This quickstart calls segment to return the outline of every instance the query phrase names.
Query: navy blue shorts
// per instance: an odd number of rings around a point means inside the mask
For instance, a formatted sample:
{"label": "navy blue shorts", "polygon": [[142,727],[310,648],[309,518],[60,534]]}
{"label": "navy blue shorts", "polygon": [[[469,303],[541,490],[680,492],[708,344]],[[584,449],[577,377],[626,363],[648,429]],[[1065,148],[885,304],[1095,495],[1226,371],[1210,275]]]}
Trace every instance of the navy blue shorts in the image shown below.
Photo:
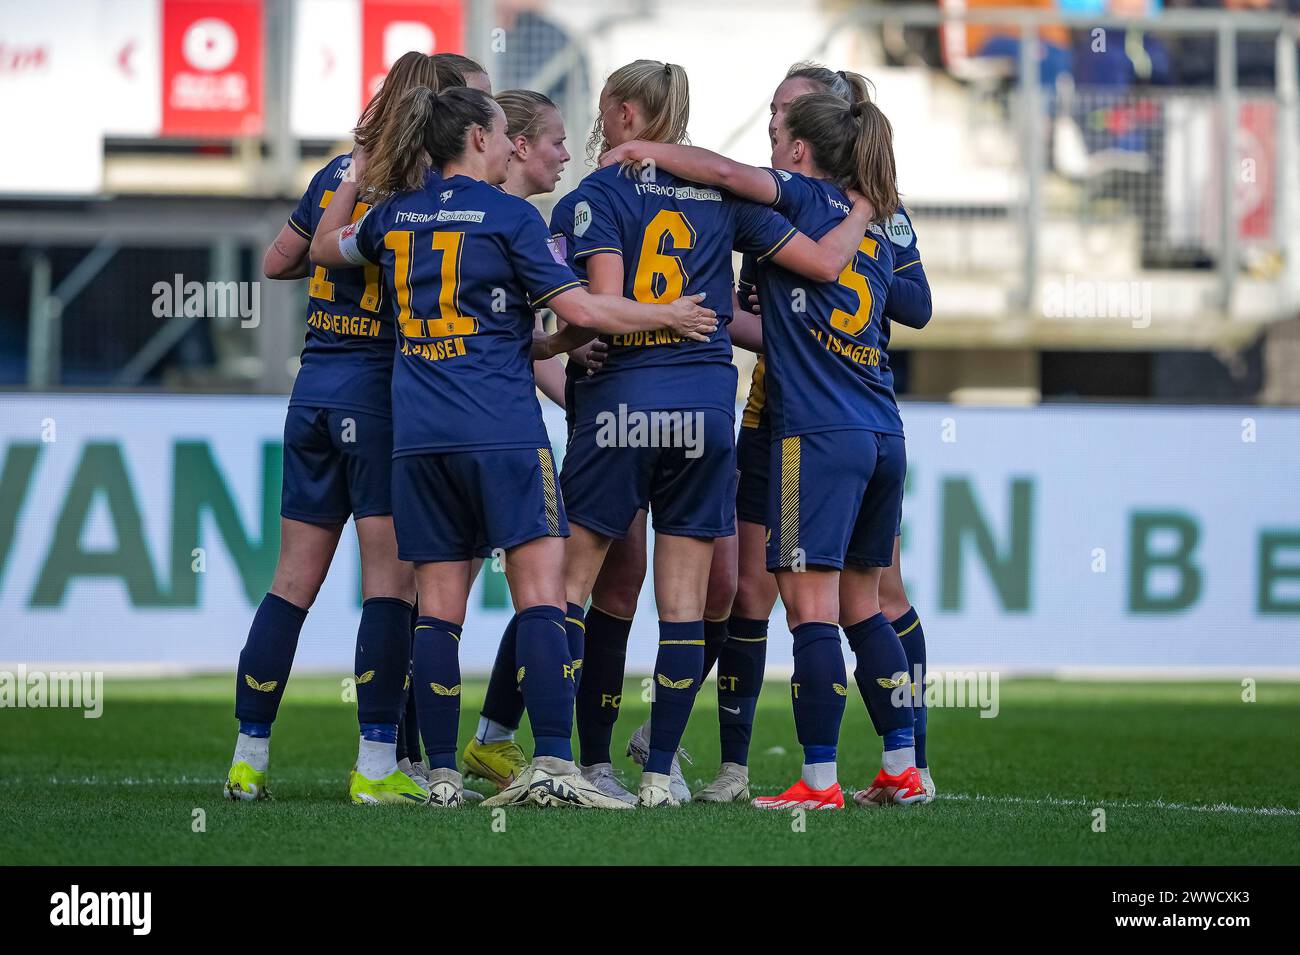
{"label": "navy blue shorts", "polygon": [[798,564],[842,569],[845,563],[873,568],[891,565],[894,539],[899,520],[906,466],[904,437],[863,430],[836,430],[775,439],[772,444],[768,515],[767,564],[769,570],[787,569]]}
{"label": "navy blue shorts", "polygon": [[[736,474],[733,417],[719,408],[660,412],[626,411],[627,429],[615,423],[602,425],[599,418],[578,424],[569,440],[561,480],[571,521],[609,538],[623,539],[638,509],[649,509],[656,533],[705,539],[725,537],[735,533]],[[637,421],[645,425],[636,431]]]}
{"label": "navy blue shorts", "polygon": [[736,448],[739,475],[736,502],[736,512],[739,520],[765,526],[767,517],[771,434],[769,426],[756,428],[740,428]]}
{"label": "navy blue shorts", "polygon": [[497,548],[505,550],[544,536],[566,537],[570,534],[550,448],[528,448],[405,455],[393,460],[394,520],[400,559],[418,563],[468,560]]}
{"label": "navy blue shorts", "polygon": [[384,416],[355,411],[291,405],[285,419],[281,515],[287,518],[323,526],[345,523],[351,515],[358,518],[391,514],[392,421]]}

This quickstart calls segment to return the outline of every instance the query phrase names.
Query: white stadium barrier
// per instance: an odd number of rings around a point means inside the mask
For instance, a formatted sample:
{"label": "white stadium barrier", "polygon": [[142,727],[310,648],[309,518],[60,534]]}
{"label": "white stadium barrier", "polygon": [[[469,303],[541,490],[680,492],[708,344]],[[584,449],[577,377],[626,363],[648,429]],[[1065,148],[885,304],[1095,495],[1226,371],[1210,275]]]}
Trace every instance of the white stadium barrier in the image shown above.
{"label": "white stadium barrier", "polygon": [[[1040,671],[1153,668],[1276,670],[1300,668],[1300,414],[1256,408],[1167,408],[1048,406],[1020,410],[908,403],[904,408],[910,464],[904,515],[903,570],[910,594],[926,624],[932,665]],[[144,671],[233,668],[253,612],[271,577],[277,550],[282,397],[8,396],[0,402],[0,661],[30,664],[102,664]],[[300,640],[298,667],[342,672],[351,664],[360,597],[355,541],[350,528]],[[473,592],[460,655],[466,672],[486,672],[509,614],[503,575],[487,567]],[[654,657],[655,614],[649,580],[629,647],[629,672],[647,672]],[[780,606],[774,614],[769,660],[778,670],[789,666],[789,638]],[[563,455],[563,414],[548,405],[545,414],[557,455]]]}

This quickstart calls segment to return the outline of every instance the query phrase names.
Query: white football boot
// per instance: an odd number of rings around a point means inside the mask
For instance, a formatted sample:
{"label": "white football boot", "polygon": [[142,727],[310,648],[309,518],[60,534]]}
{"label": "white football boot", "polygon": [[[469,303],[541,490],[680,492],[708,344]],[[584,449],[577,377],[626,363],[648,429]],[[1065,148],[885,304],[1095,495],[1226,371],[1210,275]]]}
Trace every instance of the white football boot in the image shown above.
{"label": "white football boot", "polygon": [[618,777],[610,763],[601,763],[590,766],[578,766],[583,777],[605,795],[633,806],[637,804],[637,796],[628,791]]}
{"label": "white football boot", "polygon": [[748,767],[735,763],[723,762],[714,781],[697,793],[694,798],[700,801],[720,803],[746,801],[750,800],[750,791],[748,785]]}
{"label": "white football boot", "polygon": [[676,807],[681,805],[672,793],[670,776],[664,774],[644,772],[639,786],[638,805],[643,808]]}
{"label": "white football boot", "polygon": [[[676,804],[681,803],[689,803],[692,799],[691,791],[684,777],[680,760],[685,759],[687,763],[693,765],[693,760],[684,748],[679,747],[672,761],[669,774],[671,791]],[[644,767],[648,759],[650,736],[649,721],[647,720],[635,732],[629,741],[626,753],[638,766]]]}
{"label": "white football boot", "polygon": [[592,809],[631,810],[634,806],[602,791],[584,777],[573,762],[552,757],[535,757],[531,765],[530,781],[527,787],[527,801],[545,807],[568,807]]}

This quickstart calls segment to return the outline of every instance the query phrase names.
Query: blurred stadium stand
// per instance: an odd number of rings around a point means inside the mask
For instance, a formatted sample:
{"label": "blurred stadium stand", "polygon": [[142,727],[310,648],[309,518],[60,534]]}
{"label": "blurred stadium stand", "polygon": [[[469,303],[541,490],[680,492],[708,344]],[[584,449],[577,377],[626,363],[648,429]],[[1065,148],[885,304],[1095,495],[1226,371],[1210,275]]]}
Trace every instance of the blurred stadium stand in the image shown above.
{"label": "blurred stadium stand", "polygon": [[[299,283],[260,282],[260,324],[246,329],[235,316],[154,317],[152,287],[159,281],[258,281],[262,251],[323,159],[343,149],[371,75],[409,47],[463,52],[486,64],[497,88],[542,88],[562,105],[574,157],[556,198],[585,174],[584,150],[601,81],[612,69],[638,55],[681,62],[692,77],[692,141],[755,163],[767,162],[766,123],[769,95],[790,63],[811,58],[869,75],[895,128],[901,183],[934,288],[935,320],[925,331],[896,330],[900,390],[913,395],[1013,401],[1104,399],[1300,404],[1300,217],[1297,213],[1297,0],[1160,3],[1156,0],[946,0],[906,3],[841,0],[266,0],[102,0],[53,0],[39,6],[0,0],[0,119],[24,125],[20,149],[4,161],[29,165],[0,179],[0,388],[284,392],[291,384],[301,339],[303,288]],[[194,93],[173,61],[183,54],[202,75],[240,67],[200,62],[233,36],[245,57],[246,102],[208,130],[171,101]],[[34,108],[56,96],[87,43],[110,101],[82,117],[97,133],[78,146],[64,145],[71,118]],[[30,172],[47,144],[84,164],[94,188],[58,190]],[[157,73],[155,88],[121,85]]]}

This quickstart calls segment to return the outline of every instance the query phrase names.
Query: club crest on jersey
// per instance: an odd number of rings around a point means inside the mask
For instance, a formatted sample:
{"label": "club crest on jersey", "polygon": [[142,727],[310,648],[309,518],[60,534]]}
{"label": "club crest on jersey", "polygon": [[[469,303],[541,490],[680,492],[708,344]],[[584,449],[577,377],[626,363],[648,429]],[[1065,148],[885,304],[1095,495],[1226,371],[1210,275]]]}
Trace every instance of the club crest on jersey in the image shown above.
{"label": "club crest on jersey", "polygon": [[590,206],[588,202],[584,200],[577,203],[574,210],[574,232],[575,236],[580,237],[584,236],[592,222],[592,214]]}
{"label": "club crest on jersey", "polygon": [[453,193],[453,189],[448,189],[443,191],[440,195],[440,202],[445,203],[451,197]]}
{"label": "club crest on jersey", "polygon": [[566,253],[567,245],[565,237],[561,234],[552,234],[548,239],[547,243],[553,258],[557,264],[566,265]]}

